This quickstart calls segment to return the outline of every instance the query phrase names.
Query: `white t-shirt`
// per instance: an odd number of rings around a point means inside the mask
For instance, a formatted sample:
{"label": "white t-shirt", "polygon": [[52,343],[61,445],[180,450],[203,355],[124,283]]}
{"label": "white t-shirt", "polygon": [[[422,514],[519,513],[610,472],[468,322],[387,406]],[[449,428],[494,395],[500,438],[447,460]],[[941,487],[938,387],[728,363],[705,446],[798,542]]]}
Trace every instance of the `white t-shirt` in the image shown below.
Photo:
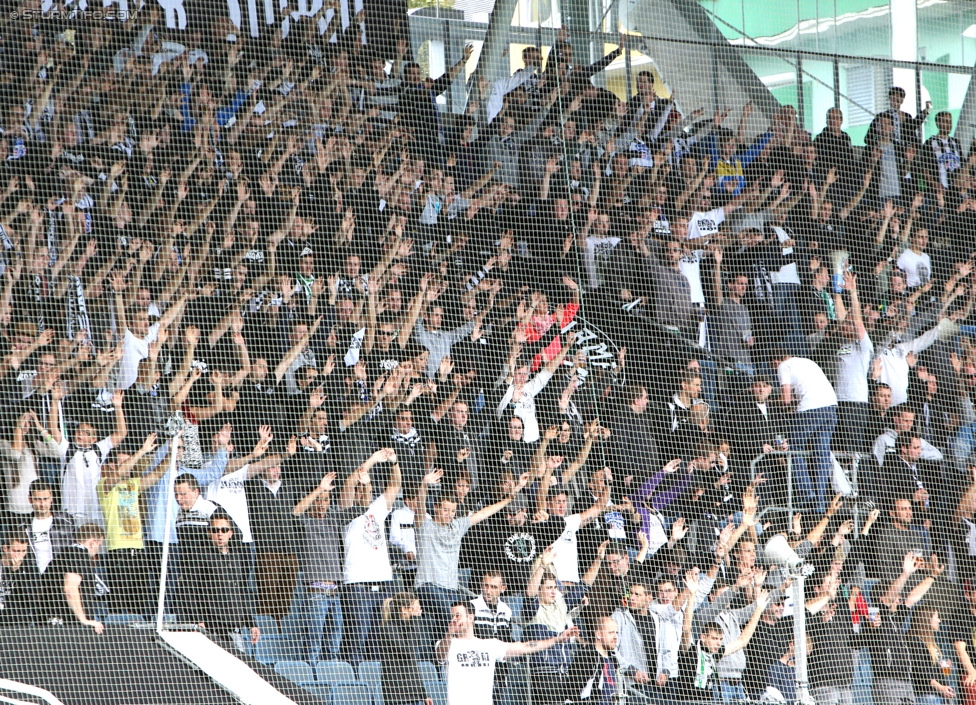
{"label": "white t-shirt", "polygon": [[159,324],[155,323],[149,327],[149,331],[145,338],[138,338],[130,330],[126,330],[123,343],[123,353],[118,374],[117,388],[122,390],[129,389],[137,380],[139,363],[149,355],[149,345],[157,340]]}
{"label": "white t-shirt", "polygon": [[111,438],[107,437],[86,450],[72,450],[72,444],[65,438],[58,448],[62,465],[62,510],[73,516],[77,526],[90,522],[104,527],[104,520],[96,490],[100,475],[101,466],[113,446]]}
{"label": "white t-shirt", "polygon": [[239,470],[221,477],[207,487],[205,498],[222,506],[241,530],[241,542],[246,543],[252,542],[247,501],[245,491],[245,485],[249,466],[245,466]]}
{"label": "white t-shirt", "polygon": [[837,397],[831,384],[819,366],[810,359],[798,357],[792,357],[778,365],[778,376],[781,386],[789,385],[794,395],[798,400],[797,412],[803,412],[837,405]]}
{"label": "white t-shirt", "polygon": [[585,263],[587,272],[588,283],[591,288],[598,288],[602,282],[605,270],[615,248],[622,241],[618,237],[595,237],[591,236],[586,239]]}
{"label": "white t-shirt", "polygon": [[492,694],[496,663],[504,658],[508,648],[507,644],[497,639],[482,639],[473,637],[461,639],[456,638],[451,641],[446,663],[447,699],[448,705],[492,705]]}
{"label": "white t-shirt", "polygon": [[[720,225],[724,222],[726,214],[724,208],[718,208],[704,213],[698,212],[693,213],[688,223],[688,240],[710,237],[718,233]],[[704,255],[703,250],[693,250],[683,258],[679,263],[680,270],[689,282],[691,293],[691,302],[698,304],[705,304],[705,298],[700,276],[700,264]]]}
{"label": "white t-shirt", "polygon": [[[770,279],[772,284],[790,284],[801,285],[797,265],[795,262],[791,262],[770,273]],[[785,242],[791,238],[790,234],[780,227],[774,226],[771,228],[776,235],[780,243]],[[793,248],[788,248],[784,247],[781,254],[784,258],[793,254]]]}
{"label": "white t-shirt", "polygon": [[899,257],[897,261],[898,267],[906,272],[906,282],[908,287],[916,287],[924,284],[931,279],[932,272],[932,268],[930,256],[926,253],[917,254],[910,249],[906,249]]}
{"label": "white t-shirt", "polygon": [[564,531],[554,544],[553,564],[557,576],[560,581],[580,583],[577,533],[582,526],[582,519],[580,514],[564,517],[566,524]]}
{"label": "white t-shirt", "polygon": [[874,352],[874,345],[866,333],[864,337],[860,342],[849,341],[844,343],[837,351],[837,366],[835,380],[835,391],[838,400],[846,402],[868,403],[869,399],[868,374]]}
{"label": "white t-shirt", "polygon": [[390,511],[384,495],[379,495],[363,514],[350,521],[346,528],[344,539],[345,554],[344,567],[344,583],[377,582],[390,581],[393,577],[385,532],[385,521]]}
{"label": "white t-shirt", "polygon": [[53,516],[43,519],[33,519],[31,526],[32,542],[34,550],[39,570],[42,574],[53,559],[53,548],[49,533],[53,524]]}
{"label": "white t-shirt", "polygon": [[536,411],[535,397],[543,390],[552,377],[552,373],[542,369],[530,380],[523,387],[521,396],[518,401],[512,401],[514,396],[514,385],[509,386],[497,409],[497,415],[500,419],[507,408],[515,416],[523,421],[523,442],[528,443],[534,443],[540,439],[540,431]]}
{"label": "white t-shirt", "polygon": [[391,518],[390,533],[390,543],[401,550],[405,553],[412,553],[416,555],[417,551],[415,531],[415,514],[411,508],[404,506],[394,511]]}

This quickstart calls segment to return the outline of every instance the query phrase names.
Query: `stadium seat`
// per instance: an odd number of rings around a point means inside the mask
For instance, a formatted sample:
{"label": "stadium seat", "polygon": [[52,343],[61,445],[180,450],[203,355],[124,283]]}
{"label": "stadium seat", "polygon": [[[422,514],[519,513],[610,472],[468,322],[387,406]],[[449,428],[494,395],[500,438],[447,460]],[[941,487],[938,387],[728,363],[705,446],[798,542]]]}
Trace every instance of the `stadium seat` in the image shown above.
{"label": "stadium seat", "polygon": [[311,684],[307,685],[302,685],[303,689],[315,696],[324,703],[331,703],[332,690],[330,686],[326,685],[318,685]]}
{"label": "stadium seat", "polygon": [[271,617],[263,615],[254,615],[255,624],[260,630],[262,637],[269,636],[277,636],[281,634],[276,620]]}
{"label": "stadium seat", "polygon": [[369,688],[373,695],[374,702],[378,705],[383,705],[382,690],[382,664],[378,661],[365,661],[359,664],[359,682]]}
{"label": "stadium seat", "polygon": [[302,661],[279,661],[273,666],[276,672],[296,684],[302,686],[316,683],[315,673],[311,666],[306,662]]}
{"label": "stadium seat", "polygon": [[332,705],[373,705],[372,693],[367,686],[361,684],[351,683],[345,683],[341,684],[337,684],[331,687],[331,701]]}
{"label": "stadium seat", "polygon": [[322,661],[317,664],[316,669],[316,675],[317,679],[320,684],[358,684],[355,672],[351,664],[343,661]]}
{"label": "stadium seat", "polygon": [[425,682],[430,681],[441,681],[441,676],[440,669],[434,664],[428,661],[419,661],[419,668],[421,677]]}
{"label": "stadium seat", "polygon": [[128,626],[135,625],[144,626],[149,624],[142,616],[128,613],[109,613],[102,620],[105,626]]}
{"label": "stadium seat", "polygon": [[261,663],[268,665],[272,665],[283,659],[282,642],[280,636],[272,636],[266,637],[262,636],[255,647],[254,654],[254,658]]}

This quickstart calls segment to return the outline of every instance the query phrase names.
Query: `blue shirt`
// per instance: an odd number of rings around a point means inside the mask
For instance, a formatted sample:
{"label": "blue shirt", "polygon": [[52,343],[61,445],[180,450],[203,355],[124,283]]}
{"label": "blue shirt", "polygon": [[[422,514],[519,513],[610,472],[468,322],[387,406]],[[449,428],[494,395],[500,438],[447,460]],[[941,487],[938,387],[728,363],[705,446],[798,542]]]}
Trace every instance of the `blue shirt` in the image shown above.
{"label": "blue shirt", "polygon": [[[179,510],[171,490],[172,470],[170,470],[146,493],[147,509],[147,518],[145,534],[147,540],[163,543],[166,537],[167,496],[173,507],[171,523],[169,529],[169,542],[173,544],[178,543],[175,526],[176,516]],[[176,467],[176,477],[186,472],[196,476],[202,490],[224,475],[229,458],[227,449],[219,449],[211,461],[197,470],[180,466]],[[149,473],[166,460],[169,450],[169,441],[158,449],[150,466]]]}

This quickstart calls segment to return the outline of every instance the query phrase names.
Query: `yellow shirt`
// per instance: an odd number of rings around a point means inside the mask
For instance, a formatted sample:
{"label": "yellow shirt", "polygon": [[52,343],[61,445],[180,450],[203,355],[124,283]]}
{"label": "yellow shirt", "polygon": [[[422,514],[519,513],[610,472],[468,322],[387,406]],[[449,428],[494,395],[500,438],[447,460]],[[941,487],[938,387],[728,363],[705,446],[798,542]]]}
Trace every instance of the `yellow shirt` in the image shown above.
{"label": "yellow shirt", "polygon": [[141,518],[139,503],[139,494],[141,483],[141,477],[132,477],[118,484],[106,493],[104,491],[105,480],[99,480],[97,491],[105,521],[107,550],[126,549],[140,549],[144,547],[142,535]]}

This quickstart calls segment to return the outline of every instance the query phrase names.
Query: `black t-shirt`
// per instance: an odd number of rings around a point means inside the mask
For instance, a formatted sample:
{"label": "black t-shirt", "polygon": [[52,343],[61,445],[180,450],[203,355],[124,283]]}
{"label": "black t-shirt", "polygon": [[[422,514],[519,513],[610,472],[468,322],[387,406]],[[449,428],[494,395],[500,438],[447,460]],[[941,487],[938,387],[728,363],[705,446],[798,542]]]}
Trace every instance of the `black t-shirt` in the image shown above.
{"label": "black t-shirt", "polygon": [[20,568],[15,571],[0,564],[0,625],[18,624],[27,623],[33,621],[37,596],[37,587],[40,575],[34,562],[26,557],[22,562]]}
{"label": "black t-shirt", "polygon": [[765,690],[768,683],[770,666],[784,654],[793,635],[792,618],[779,620],[775,625],[760,621],[750,643],[746,669],[743,673],[743,682],[748,694],[757,700]]}
{"label": "black t-shirt", "polygon": [[477,574],[490,570],[502,570],[509,590],[515,592],[524,591],[530,577],[534,561],[539,554],[558,539],[565,529],[566,523],[563,517],[551,517],[543,523],[533,523],[527,520],[521,527],[508,523],[508,512],[503,510],[469,531],[464,540],[480,549],[471,552],[481,558],[481,564],[474,567]]}
{"label": "black t-shirt", "polygon": [[363,357],[366,367],[368,378],[370,381],[374,381],[383,375],[388,374],[402,362],[410,357],[398,346],[394,344],[385,352],[374,346],[371,352]]}
{"label": "black t-shirt", "polygon": [[[676,699],[680,701],[703,702],[709,702],[713,700],[712,694],[713,688],[718,680],[715,668],[718,662],[725,654],[725,645],[721,647],[718,654],[713,655],[693,644],[686,650],[679,650],[678,661],[679,677],[673,681]],[[711,670],[710,676],[697,683],[699,670]],[[708,659],[712,659],[710,665],[706,663]]]}
{"label": "black t-shirt", "polygon": [[67,621],[77,621],[68,603],[64,590],[65,575],[70,574],[80,575],[82,579],[80,587],[81,600],[86,617],[92,619],[96,597],[106,594],[107,590],[104,584],[95,574],[92,561],[86,548],[78,544],[74,544],[61,552],[49,565],[43,575],[41,581],[43,618],[59,617]]}
{"label": "black t-shirt", "polygon": [[972,650],[976,645],[976,616],[964,607],[945,625],[945,631],[950,643],[961,641],[965,642],[968,649]]}

